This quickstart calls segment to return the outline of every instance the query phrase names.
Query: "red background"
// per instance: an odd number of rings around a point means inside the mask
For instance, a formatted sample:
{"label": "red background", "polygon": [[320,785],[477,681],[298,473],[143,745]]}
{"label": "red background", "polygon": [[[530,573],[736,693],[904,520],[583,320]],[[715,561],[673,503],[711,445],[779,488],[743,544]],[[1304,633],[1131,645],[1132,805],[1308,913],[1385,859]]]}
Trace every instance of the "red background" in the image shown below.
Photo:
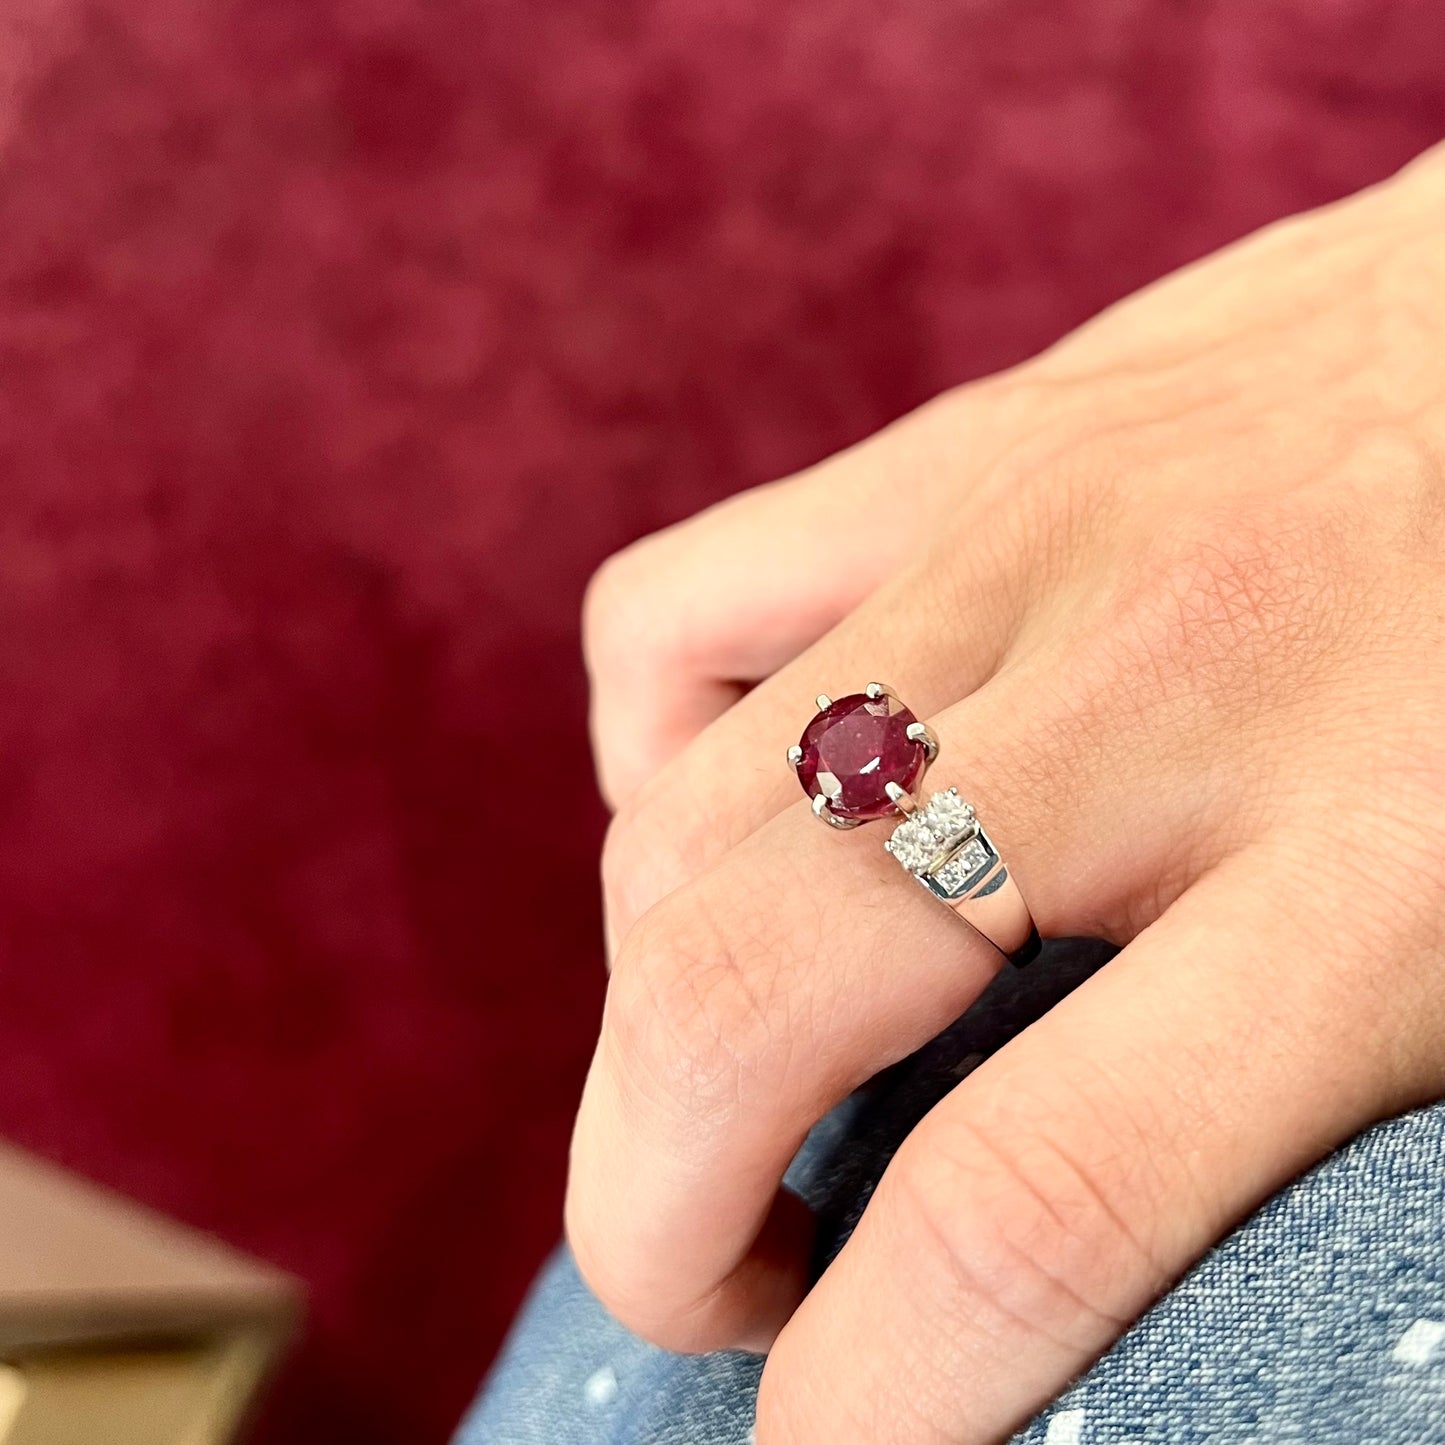
{"label": "red background", "polygon": [[5,0],[0,33],[0,1131],[300,1273],[314,1288],[313,1328],[268,1417],[270,1441],[441,1442],[557,1228],[566,1132],[602,987],[592,873],[602,822],[586,759],[576,608],[589,569],[619,543],[735,488],[786,472],[860,436],[946,385],[1024,357],[1116,296],[1266,220],[1377,179],[1445,132],[1445,11],[1436,0],[1077,0],[95,0]]}

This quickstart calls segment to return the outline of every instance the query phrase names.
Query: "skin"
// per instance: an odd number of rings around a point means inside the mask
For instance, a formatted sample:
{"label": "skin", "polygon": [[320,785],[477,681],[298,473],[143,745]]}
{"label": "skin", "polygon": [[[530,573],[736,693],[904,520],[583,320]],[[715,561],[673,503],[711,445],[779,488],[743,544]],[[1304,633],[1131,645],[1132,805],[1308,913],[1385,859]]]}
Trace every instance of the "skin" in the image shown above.
{"label": "skin", "polygon": [[[1023,367],[948,394],[863,444],[801,475],[742,495],[612,558],[594,582],[585,616],[600,775],[616,811],[603,865],[614,964],[600,1040],[575,1128],[567,1229],[584,1276],[621,1321],[660,1345],[690,1351],[735,1346],[770,1350],[758,1404],[758,1445],[959,1445],[1003,1439],[1084,1368],[1205,1250],[1275,1189],[1372,1122],[1445,1095],[1445,151],[1435,151],[1372,192],[1272,228],[1138,295]],[[857,1085],[926,1042],[970,1004],[1003,962],[882,851],[886,825],[839,835],[817,822],[782,759],[822,690],[841,696],[881,674],[943,741],[932,784],[958,784],[1000,845],[1045,936],[1094,935],[1124,946],[1113,962],[956,1087],[906,1139],[837,1261],[808,1289],[809,1216],[778,1184],[808,1127]]]}

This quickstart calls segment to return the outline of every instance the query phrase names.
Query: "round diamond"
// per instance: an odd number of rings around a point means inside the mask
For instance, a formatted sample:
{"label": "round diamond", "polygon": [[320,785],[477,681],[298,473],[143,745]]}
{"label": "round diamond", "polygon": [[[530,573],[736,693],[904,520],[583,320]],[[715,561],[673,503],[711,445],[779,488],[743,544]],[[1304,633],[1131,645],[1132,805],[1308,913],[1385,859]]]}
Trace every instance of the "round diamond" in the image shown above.
{"label": "round diamond", "polygon": [[825,797],[829,811],[841,818],[864,820],[883,817],[897,811],[886,789],[890,782],[909,792],[923,773],[927,761],[924,743],[909,738],[906,731],[917,719],[899,700],[885,693],[875,698],[862,693],[839,698],[813,717],[798,744],[803,755],[796,770],[803,789],[810,797]]}
{"label": "round diamond", "polygon": [[914,873],[921,873],[929,867],[940,851],[940,842],[923,820],[913,816],[896,827],[887,848],[904,868]]}
{"label": "round diamond", "polygon": [[944,837],[960,834],[972,826],[975,816],[974,809],[959,796],[956,789],[934,793],[926,811],[930,824]]}

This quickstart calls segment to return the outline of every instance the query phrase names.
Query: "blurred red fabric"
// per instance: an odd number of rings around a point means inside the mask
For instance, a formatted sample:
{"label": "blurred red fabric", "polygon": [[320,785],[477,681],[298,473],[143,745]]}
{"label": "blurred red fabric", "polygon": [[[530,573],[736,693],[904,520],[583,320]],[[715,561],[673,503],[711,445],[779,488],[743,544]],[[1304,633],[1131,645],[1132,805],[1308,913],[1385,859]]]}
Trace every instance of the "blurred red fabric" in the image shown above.
{"label": "blurred red fabric", "polygon": [[866,0],[7,0],[0,26],[0,1131],[299,1273],[314,1290],[313,1326],[262,1428],[269,1441],[396,1445],[445,1439],[558,1225],[565,1142],[603,987],[593,873],[604,819],[589,779],[576,617],[585,577],[617,545],[728,492],[818,459],[954,382],[1018,361],[1116,297],[1252,227],[1380,178],[1445,132],[1445,11],[1435,0],[975,1],[947,5]]}

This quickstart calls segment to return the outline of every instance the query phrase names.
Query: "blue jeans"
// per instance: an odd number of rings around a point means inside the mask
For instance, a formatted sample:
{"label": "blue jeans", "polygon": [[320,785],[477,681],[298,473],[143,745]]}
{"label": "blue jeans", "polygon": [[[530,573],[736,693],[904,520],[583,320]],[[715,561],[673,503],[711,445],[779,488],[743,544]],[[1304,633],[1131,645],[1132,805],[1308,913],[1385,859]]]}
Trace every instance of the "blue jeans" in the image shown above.
{"label": "blue jeans", "polygon": [[[1445,1441],[1445,1103],[1375,1127],[1282,1192],[1200,1263],[1088,1372],[1015,1437],[1019,1445],[1172,1445],[1176,1442],[1305,1442],[1309,1445],[1425,1445]],[[592,1298],[564,1250],[547,1265],[455,1445],[748,1445],[761,1359],[734,1353],[692,1358],[669,1355],[628,1335]],[[820,1264],[842,1246],[889,1157],[920,1117],[966,1073],[1105,961],[1109,952],[1094,944],[1058,943],[1028,972],[1005,971],[981,1001],[944,1035],[862,1091],[814,1129],[787,1180],[817,1210],[824,1244]]]}

